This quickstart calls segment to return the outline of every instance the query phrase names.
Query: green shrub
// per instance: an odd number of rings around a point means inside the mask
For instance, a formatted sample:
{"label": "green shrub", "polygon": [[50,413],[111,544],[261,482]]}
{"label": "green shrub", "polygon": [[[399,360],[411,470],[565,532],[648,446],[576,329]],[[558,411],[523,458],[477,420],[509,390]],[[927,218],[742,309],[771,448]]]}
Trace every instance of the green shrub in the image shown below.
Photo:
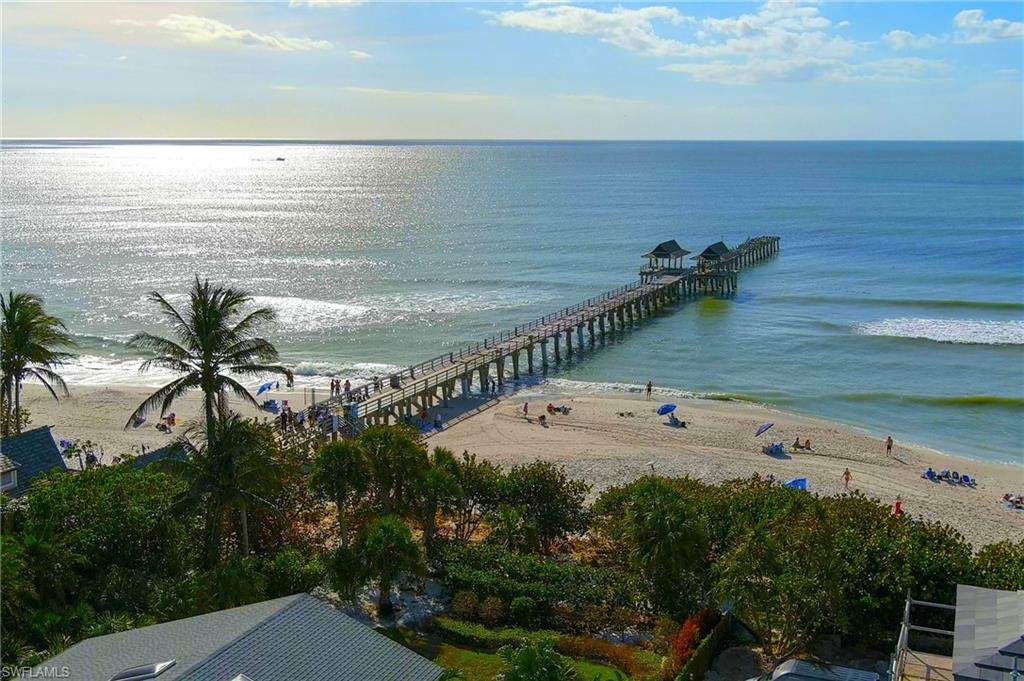
{"label": "green shrub", "polygon": [[434,618],[430,625],[433,632],[449,643],[487,651],[494,651],[504,646],[519,646],[525,641],[535,641],[558,638],[557,632],[545,630],[528,631],[520,628],[508,627],[489,628],[484,625],[442,616]]}
{"label": "green shrub", "polygon": [[283,550],[272,557],[263,561],[259,568],[266,580],[266,594],[269,599],[312,590],[323,582],[326,574],[326,569],[320,557],[315,555],[308,558],[300,551],[288,548]]}
{"label": "green shrub", "polygon": [[534,600],[527,596],[520,596],[512,599],[509,608],[509,615],[513,623],[522,626],[529,626],[533,621],[536,615],[536,605]]}
{"label": "green shrub", "polygon": [[1024,589],[1024,538],[1016,543],[1007,540],[983,547],[974,558],[974,584],[988,588],[1012,591]]}
{"label": "green shrub", "polygon": [[493,626],[501,623],[505,617],[505,607],[501,598],[494,596],[489,596],[480,602],[479,611],[479,619],[485,623]]}
{"label": "green shrub", "polygon": [[674,681],[702,681],[706,672],[711,665],[723,642],[729,629],[729,619],[728,616],[721,618],[708,635],[703,638]]}
{"label": "green shrub", "polygon": [[457,617],[465,619],[475,619],[479,606],[479,600],[475,592],[463,590],[456,593],[452,600],[452,613]]}
{"label": "green shrub", "polygon": [[575,631],[581,629],[577,614],[576,607],[571,603],[563,602],[555,603],[551,610],[551,615],[552,625],[557,629],[561,631]]}
{"label": "green shrub", "polygon": [[[443,578],[450,591],[470,590],[482,597],[496,596],[507,602],[519,597],[527,597],[533,600],[536,608],[542,612],[554,611],[557,603],[566,603],[579,612],[587,605],[599,605],[607,611],[607,606],[620,606],[636,611],[646,607],[645,587],[639,577],[623,570],[588,566],[515,553],[492,545],[476,545],[447,543],[439,551],[439,557],[446,571]],[[564,630],[575,630],[580,624],[574,618],[570,625],[564,617],[555,619],[566,624],[555,624]],[[604,612],[600,626],[607,626],[608,615]]]}

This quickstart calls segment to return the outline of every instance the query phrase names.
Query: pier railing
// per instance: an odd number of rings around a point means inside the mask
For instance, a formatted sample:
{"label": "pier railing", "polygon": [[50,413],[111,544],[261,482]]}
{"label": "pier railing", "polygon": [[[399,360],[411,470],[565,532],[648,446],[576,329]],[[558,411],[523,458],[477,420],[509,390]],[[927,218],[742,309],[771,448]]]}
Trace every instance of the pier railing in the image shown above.
{"label": "pier railing", "polygon": [[[746,240],[709,267],[701,268],[694,266],[672,271],[671,276],[655,280],[643,279],[605,292],[486,338],[386,375],[379,391],[370,382],[353,388],[349,393],[331,396],[326,402],[332,404],[356,402],[359,416],[389,410],[395,405],[464,376],[481,366],[533,345],[537,342],[594,321],[597,317],[628,304],[654,291],[692,279],[701,281],[731,277],[746,264],[745,256],[757,256],[764,246],[778,244],[778,237],[766,236]],[[346,420],[345,426],[355,428],[358,422]]]}

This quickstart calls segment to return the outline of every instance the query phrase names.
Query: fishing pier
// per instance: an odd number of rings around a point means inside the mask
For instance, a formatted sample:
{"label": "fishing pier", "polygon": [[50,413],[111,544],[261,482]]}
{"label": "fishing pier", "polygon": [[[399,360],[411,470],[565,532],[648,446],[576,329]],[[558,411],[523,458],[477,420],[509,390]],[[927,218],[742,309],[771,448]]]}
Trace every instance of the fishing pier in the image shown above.
{"label": "fishing pier", "polygon": [[342,408],[341,431],[344,436],[357,434],[368,425],[406,422],[416,417],[420,411],[437,405],[446,406],[453,398],[470,396],[475,390],[486,395],[494,382],[499,390],[508,378],[518,380],[524,371],[528,374],[561,362],[588,345],[593,346],[610,333],[633,326],[666,308],[685,300],[707,295],[732,295],[737,289],[738,272],[770,258],[779,251],[779,236],[758,236],[730,249],[719,241],[692,258],[696,264],[686,266],[686,256],[691,254],[673,241],[664,242],[644,256],[649,263],[640,271],[640,281],[607,292],[460,349],[425,361],[387,376],[376,386],[368,384],[352,388],[349,394],[333,397],[329,402]]}

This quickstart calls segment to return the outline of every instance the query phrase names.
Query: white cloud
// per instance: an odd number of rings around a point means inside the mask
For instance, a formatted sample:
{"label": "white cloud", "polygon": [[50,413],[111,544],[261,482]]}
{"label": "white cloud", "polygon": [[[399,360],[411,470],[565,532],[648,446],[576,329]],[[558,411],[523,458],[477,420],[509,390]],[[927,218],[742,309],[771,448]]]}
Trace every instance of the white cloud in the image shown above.
{"label": "white cloud", "polygon": [[349,86],[344,88],[346,91],[361,95],[399,99],[415,99],[459,103],[490,103],[507,100],[507,96],[476,93],[432,91],[418,91],[360,87],[356,86]]}
{"label": "white cloud", "polygon": [[[631,51],[652,56],[706,58],[738,56],[749,57],[798,54],[820,58],[835,58],[853,55],[859,44],[845,38],[831,35],[827,32],[832,26],[831,20],[821,15],[818,7],[805,5],[795,0],[768,0],[754,13],[722,18],[707,17],[699,21],[672,8],[660,6],[633,8],[618,7],[608,11],[572,6],[562,6],[503,12],[495,15],[499,23],[505,26],[543,31],[596,36],[602,41]],[[658,35],[655,30],[655,20],[695,28],[694,39],[690,42]]]}
{"label": "white cloud", "polygon": [[231,45],[238,46],[253,46],[282,51],[304,51],[330,49],[334,46],[329,41],[275,34],[262,34],[246,29],[239,29],[214,19],[193,15],[171,14],[161,19],[153,21],[125,20],[116,20],[114,24],[158,31],[187,44],[206,46]]}
{"label": "white cloud", "polygon": [[654,56],[668,56],[677,53],[682,45],[679,41],[659,37],[655,32],[652,21],[663,21],[678,24],[691,20],[674,8],[655,6],[632,9],[618,7],[606,12],[595,9],[566,5],[507,11],[495,14],[497,22],[504,26],[539,31],[595,36],[603,42],[631,51]]}
{"label": "white cloud", "polygon": [[371,54],[367,52],[353,49],[354,50],[349,50],[348,54],[351,59],[360,60],[366,60],[372,58]]}
{"label": "white cloud", "polygon": [[116,58],[118,62],[119,61],[126,61],[128,60],[128,56],[126,55],[121,55]]}
{"label": "white cloud", "polygon": [[525,3],[525,7],[535,7],[547,5],[569,4],[572,0],[529,0]]}
{"label": "white cloud", "polygon": [[959,12],[954,18],[955,38],[957,42],[966,43],[986,43],[1004,40],[1018,40],[1024,38],[1024,22],[1016,22],[1003,19],[986,20],[983,9],[971,9]]}
{"label": "white cloud", "polygon": [[943,39],[930,34],[918,35],[908,31],[902,30],[892,30],[880,36],[882,40],[894,50],[921,49],[927,49],[943,41]]}
{"label": "white cloud", "polygon": [[271,88],[276,91],[288,92],[297,91],[301,89],[296,86],[290,85],[276,85]]}

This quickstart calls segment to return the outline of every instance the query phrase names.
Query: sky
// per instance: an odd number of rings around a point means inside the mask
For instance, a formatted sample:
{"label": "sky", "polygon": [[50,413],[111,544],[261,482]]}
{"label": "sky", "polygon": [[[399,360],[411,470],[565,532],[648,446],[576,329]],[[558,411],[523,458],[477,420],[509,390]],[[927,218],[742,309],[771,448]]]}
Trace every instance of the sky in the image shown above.
{"label": "sky", "polygon": [[378,2],[354,0],[286,0],[282,2],[197,3],[129,2],[2,3],[2,137],[370,139],[1023,139],[1021,70],[1024,59],[1024,3],[935,2],[571,3],[536,0],[521,2]]}

